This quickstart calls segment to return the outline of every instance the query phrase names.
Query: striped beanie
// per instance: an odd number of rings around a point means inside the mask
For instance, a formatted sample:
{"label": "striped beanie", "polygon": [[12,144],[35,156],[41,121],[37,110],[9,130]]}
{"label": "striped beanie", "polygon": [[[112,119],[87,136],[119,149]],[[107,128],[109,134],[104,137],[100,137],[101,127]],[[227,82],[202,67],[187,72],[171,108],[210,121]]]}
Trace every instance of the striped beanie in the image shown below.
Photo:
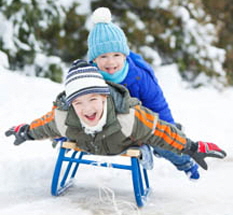
{"label": "striped beanie", "polygon": [[92,61],[99,56],[106,53],[115,52],[119,52],[127,56],[127,54],[128,56],[130,51],[127,43],[127,39],[122,29],[120,28],[116,25],[111,22],[111,13],[109,9],[105,7],[100,7],[93,12],[92,16],[92,20],[95,25],[88,35],[88,53],[87,53],[89,62],[90,61]]}
{"label": "striped beanie", "polygon": [[110,92],[108,86],[102,76],[98,71],[96,67],[95,67],[83,60],[77,60],[73,62],[73,63],[67,74],[65,82],[66,102],[70,105],[73,100],[80,96],[88,94],[110,94]]}

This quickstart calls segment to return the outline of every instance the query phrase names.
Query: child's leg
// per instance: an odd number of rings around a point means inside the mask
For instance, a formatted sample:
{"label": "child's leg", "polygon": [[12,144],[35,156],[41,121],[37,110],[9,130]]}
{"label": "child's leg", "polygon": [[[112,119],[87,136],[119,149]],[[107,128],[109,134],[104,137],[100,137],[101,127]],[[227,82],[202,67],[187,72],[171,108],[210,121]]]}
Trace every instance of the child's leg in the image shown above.
{"label": "child's leg", "polygon": [[179,155],[170,151],[162,149],[158,147],[153,147],[155,156],[156,155],[158,155],[168,160],[174,164],[178,170],[186,170],[192,167],[194,163],[194,161],[189,157],[191,156],[185,155]]}
{"label": "child's leg", "polygon": [[175,165],[178,170],[183,171],[185,172],[190,179],[199,179],[200,176],[198,170],[198,166],[193,160],[190,156],[186,155],[179,155],[167,150],[162,149],[158,147],[153,147],[154,151],[154,153],[156,156],[158,155],[168,160],[173,164]]}

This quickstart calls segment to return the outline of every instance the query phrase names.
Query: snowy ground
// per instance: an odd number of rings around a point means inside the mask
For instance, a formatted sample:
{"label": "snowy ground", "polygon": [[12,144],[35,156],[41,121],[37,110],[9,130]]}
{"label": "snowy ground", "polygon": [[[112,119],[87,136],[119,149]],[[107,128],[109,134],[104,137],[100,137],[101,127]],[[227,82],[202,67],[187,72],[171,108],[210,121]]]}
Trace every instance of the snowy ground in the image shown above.
{"label": "snowy ground", "polygon": [[57,93],[63,89],[62,85],[56,84],[44,79],[27,77],[1,69],[0,76],[0,139],[1,145],[0,168],[0,215],[13,215],[18,214],[29,215],[72,215],[76,214],[85,215],[116,215],[130,214],[155,215],[233,215],[233,190],[232,186],[233,176],[233,149],[232,145],[233,135],[232,127],[233,117],[233,88],[227,89],[220,93],[211,88],[202,88],[197,90],[185,89],[185,83],[181,82],[174,65],[161,68],[156,73],[171,107],[175,119],[184,125],[187,136],[194,140],[206,140],[214,142],[227,151],[228,156],[225,160],[208,159],[209,171],[201,170],[201,179],[197,182],[189,181],[184,173],[177,171],[170,163],[163,159],[155,158],[155,167],[149,174],[152,190],[147,205],[141,209],[136,210],[132,187],[130,173],[122,170],[82,166],[74,187],[61,197],[54,197],[50,195],[50,186],[58,149],[52,149],[50,140],[26,142],[20,146],[13,146],[13,138],[6,138],[4,134],[5,130],[12,126],[24,122],[29,122],[50,110],[53,101]]}

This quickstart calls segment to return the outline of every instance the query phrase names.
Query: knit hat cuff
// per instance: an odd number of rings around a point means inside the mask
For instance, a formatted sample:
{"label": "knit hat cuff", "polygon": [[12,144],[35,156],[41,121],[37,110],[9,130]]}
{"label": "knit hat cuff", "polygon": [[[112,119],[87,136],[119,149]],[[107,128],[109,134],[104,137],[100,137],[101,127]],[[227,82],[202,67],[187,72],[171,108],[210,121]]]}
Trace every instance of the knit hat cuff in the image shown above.
{"label": "knit hat cuff", "polygon": [[88,57],[89,61],[92,61],[99,56],[106,53],[117,52],[121,53],[127,56],[129,55],[130,51],[128,46],[126,42],[118,41],[106,41],[108,42],[98,43],[94,44],[93,46],[89,47],[88,53]]}
{"label": "knit hat cuff", "polygon": [[91,87],[84,89],[83,89],[79,91],[77,91],[70,95],[66,98],[67,103],[69,104],[75,99],[80,96],[86,95],[89,94],[99,94],[106,95],[110,94],[109,88],[107,87],[95,87],[89,88]]}

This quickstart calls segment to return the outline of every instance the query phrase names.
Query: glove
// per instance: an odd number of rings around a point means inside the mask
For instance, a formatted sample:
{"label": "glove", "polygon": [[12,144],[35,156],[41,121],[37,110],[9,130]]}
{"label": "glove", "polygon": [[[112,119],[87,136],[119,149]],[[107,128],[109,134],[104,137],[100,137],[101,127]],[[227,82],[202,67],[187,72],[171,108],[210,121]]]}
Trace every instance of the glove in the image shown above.
{"label": "glove", "polygon": [[211,143],[199,141],[200,142],[191,142],[191,144],[188,149],[184,149],[183,152],[184,153],[190,155],[203,169],[207,170],[208,168],[207,164],[204,159],[207,157],[211,157],[223,159],[227,155],[226,152],[221,149],[216,145],[213,143]]}
{"label": "glove", "polygon": [[28,140],[34,140],[28,133],[29,129],[29,125],[27,124],[21,124],[17,126],[14,126],[9,129],[5,132],[5,135],[8,137],[12,135],[16,136],[15,137],[14,145],[19,145],[24,142]]}

